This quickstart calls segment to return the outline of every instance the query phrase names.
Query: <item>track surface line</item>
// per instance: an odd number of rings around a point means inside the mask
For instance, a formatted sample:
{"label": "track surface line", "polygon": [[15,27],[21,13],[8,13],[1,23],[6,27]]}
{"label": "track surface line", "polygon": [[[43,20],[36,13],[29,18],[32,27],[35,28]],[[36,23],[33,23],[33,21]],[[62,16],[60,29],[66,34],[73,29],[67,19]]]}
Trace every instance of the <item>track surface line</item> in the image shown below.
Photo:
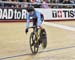
{"label": "track surface line", "polygon": [[53,23],[44,22],[43,24],[50,26],[59,28],[71,31],[75,31],[75,28],[73,27],[71,27],[59,24]]}

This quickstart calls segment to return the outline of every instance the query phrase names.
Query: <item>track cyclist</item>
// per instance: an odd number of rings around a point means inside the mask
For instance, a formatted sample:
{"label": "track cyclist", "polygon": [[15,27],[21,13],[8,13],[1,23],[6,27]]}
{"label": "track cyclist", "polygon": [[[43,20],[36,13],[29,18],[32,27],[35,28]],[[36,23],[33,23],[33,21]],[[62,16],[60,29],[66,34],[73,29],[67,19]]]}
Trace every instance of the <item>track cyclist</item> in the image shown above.
{"label": "track cyclist", "polygon": [[[44,31],[45,33],[45,30],[42,26],[42,22],[44,21],[44,17],[43,14],[36,10],[35,10],[33,6],[28,6],[26,9],[27,13],[26,14],[26,30],[25,28],[26,35],[28,33],[28,29],[30,24],[30,19],[31,21],[30,17],[32,17],[33,26],[39,27],[44,34],[43,35],[45,35]],[[42,41],[38,42],[41,43],[42,43]],[[44,39],[43,38],[43,40],[44,40]]]}
{"label": "track cyclist", "polygon": [[35,26],[40,27],[43,31],[44,29],[41,25],[44,19],[43,13],[42,15],[39,11],[38,11],[33,8],[35,7],[30,6],[26,8],[27,13],[26,14],[26,30],[25,31],[27,35],[28,31],[28,28],[30,24],[29,25],[30,21],[30,17],[32,17],[33,22],[33,26]]}

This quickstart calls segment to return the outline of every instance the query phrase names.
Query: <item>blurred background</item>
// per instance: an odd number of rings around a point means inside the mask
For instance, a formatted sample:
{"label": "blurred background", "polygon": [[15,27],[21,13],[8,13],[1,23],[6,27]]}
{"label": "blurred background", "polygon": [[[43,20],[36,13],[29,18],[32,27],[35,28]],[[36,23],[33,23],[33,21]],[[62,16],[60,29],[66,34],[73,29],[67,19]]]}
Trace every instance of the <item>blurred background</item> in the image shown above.
{"label": "blurred background", "polygon": [[19,8],[19,7],[23,8],[28,6],[31,5],[35,7],[36,8],[75,8],[75,0],[0,0],[0,7],[13,7],[11,8],[15,7],[13,8]]}

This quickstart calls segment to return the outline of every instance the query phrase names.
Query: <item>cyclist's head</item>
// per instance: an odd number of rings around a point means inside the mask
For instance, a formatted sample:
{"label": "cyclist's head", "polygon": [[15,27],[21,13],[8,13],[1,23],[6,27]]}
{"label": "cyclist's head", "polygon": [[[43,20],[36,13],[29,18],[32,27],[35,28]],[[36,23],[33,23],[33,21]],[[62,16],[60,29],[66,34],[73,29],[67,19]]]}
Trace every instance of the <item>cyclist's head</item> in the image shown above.
{"label": "cyclist's head", "polygon": [[30,15],[33,15],[35,10],[33,6],[28,6],[26,9],[29,14],[30,12]]}
{"label": "cyclist's head", "polygon": [[28,11],[26,12],[30,12],[28,13],[33,12],[35,11],[35,10],[33,6],[28,6],[26,10]]}

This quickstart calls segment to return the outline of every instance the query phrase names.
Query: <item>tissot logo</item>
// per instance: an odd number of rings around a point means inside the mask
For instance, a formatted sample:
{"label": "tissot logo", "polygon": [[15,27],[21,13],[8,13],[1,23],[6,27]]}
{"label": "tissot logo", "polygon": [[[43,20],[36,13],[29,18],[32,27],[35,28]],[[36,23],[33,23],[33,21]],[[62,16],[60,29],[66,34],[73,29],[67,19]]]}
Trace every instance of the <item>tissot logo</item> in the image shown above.
{"label": "tissot logo", "polygon": [[52,17],[55,18],[64,18],[62,17],[67,18],[74,18],[75,16],[75,10],[53,10],[52,13]]}
{"label": "tissot logo", "polygon": [[0,19],[22,19],[20,20],[25,19],[26,15],[24,14],[26,14],[26,10],[24,9],[11,9],[9,8],[5,9],[7,8],[3,8],[1,9],[0,7]]}
{"label": "tissot logo", "polygon": [[56,18],[59,17],[61,18],[62,16],[62,11],[52,11],[52,17]]}

